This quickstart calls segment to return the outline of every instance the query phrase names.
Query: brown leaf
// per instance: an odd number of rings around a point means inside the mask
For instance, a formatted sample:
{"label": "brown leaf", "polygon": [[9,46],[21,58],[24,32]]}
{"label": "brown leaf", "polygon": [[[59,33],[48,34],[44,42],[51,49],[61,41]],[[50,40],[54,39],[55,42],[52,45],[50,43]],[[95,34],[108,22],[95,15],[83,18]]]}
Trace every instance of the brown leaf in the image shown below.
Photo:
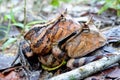
{"label": "brown leaf", "polygon": [[120,78],[120,68],[117,67],[116,69],[107,75],[107,77],[114,78]]}
{"label": "brown leaf", "polygon": [[4,74],[0,73],[0,80],[20,80],[20,78],[18,74],[19,73],[14,72],[16,71],[12,71],[7,75],[2,75]]}

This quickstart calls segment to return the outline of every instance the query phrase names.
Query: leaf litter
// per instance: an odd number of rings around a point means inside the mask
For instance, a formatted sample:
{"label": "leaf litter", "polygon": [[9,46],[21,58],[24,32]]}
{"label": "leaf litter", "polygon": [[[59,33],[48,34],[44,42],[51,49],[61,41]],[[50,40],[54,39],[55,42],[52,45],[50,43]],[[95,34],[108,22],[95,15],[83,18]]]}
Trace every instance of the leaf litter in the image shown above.
{"label": "leaf litter", "polygon": [[[108,14],[109,12],[110,11],[103,13],[105,14],[97,15],[97,9],[96,5],[94,9],[93,10],[91,6],[88,6],[92,9],[86,8],[86,11],[75,11],[80,7],[82,6],[78,6],[78,8],[74,9],[74,12],[69,11],[70,13],[74,18],[76,20],[80,22],[84,22],[88,19],[89,15],[92,15],[93,16],[93,20],[96,22],[94,22],[101,30],[101,28],[104,29],[106,25],[107,26],[111,28],[107,31],[107,30],[102,33],[107,37],[108,40],[109,38],[108,42],[112,43],[107,46],[103,47],[98,50],[96,50],[94,54],[104,54],[102,53],[106,54],[114,52],[116,50],[120,50],[118,47],[120,46],[114,47],[112,46],[116,45],[120,40],[120,29],[119,22],[120,24],[120,19],[114,15],[113,16],[114,10],[112,14]],[[22,78],[27,79],[26,77],[26,74],[23,75],[20,74],[20,72],[23,73],[25,72],[26,73],[26,71],[22,69],[21,69],[22,65],[16,65],[18,66],[16,67],[21,66],[20,68],[20,69],[22,70],[19,70],[14,66],[11,68],[11,64],[14,59],[14,55],[5,54],[1,54],[0,57],[0,78],[4,80],[5,79],[21,80]],[[116,64],[106,70],[105,71],[101,71],[101,73],[95,74],[92,76],[85,79],[86,80],[103,80],[116,79],[116,80],[120,78],[120,76],[118,74],[120,73],[120,69],[118,64]],[[60,74],[60,70],[59,70],[55,72],[40,71],[42,70],[39,71],[32,71],[34,72],[29,75],[31,76],[27,76],[31,80],[37,80],[39,77],[40,75],[40,79],[47,79],[53,76],[54,74],[54,73],[58,72],[57,76],[58,75]],[[6,70],[8,70],[8,71],[7,75],[2,73]],[[110,27],[112,26],[110,25],[115,26],[117,25],[119,27]],[[8,51],[8,53],[13,53],[10,51]],[[14,69],[9,71],[10,68],[11,70],[13,67]],[[17,51],[16,48],[15,50]],[[5,53],[7,53],[6,51]],[[18,62],[19,64],[19,61]]]}

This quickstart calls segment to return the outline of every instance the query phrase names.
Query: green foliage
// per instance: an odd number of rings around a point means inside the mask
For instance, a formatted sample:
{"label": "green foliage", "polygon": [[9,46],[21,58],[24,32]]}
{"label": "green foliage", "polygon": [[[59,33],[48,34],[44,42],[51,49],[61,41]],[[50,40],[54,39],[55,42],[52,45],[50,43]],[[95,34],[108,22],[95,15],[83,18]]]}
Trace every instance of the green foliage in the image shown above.
{"label": "green foliage", "polygon": [[45,23],[47,21],[43,20],[38,20],[40,21],[33,21],[26,24],[28,26],[35,25],[36,24]]}
{"label": "green foliage", "polygon": [[18,39],[16,38],[9,38],[2,46],[2,50],[4,50],[8,47],[7,46],[13,43]]}
{"label": "green foliage", "polygon": [[13,23],[15,24],[11,24],[22,29],[24,29],[24,24],[22,23]]}
{"label": "green foliage", "polygon": [[59,6],[60,5],[59,0],[52,0],[51,3],[51,5],[55,6]]}
{"label": "green foliage", "polygon": [[0,5],[3,1],[4,0],[0,0]]}
{"label": "green foliage", "polygon": [[32,25],[38,24],[46,22],[47,21],[41,20],[39,21],[33,21],[26,24],[24,28],[24,24],[22,23],[16,22],[18,23],[11,24],[22,29],[26,28],[25,29],[25,31],[29,29]]}
{"label": "green foliage", "polygon": [[4,16],[4,20],[7,21],[9,19],[10,20],[14,23],[16,23],[16,22],[13,11],[11,10],[9,14],[7,14]]}
{"label": "green foliage", "polygon": [[7,49],[7,46],[11,44],[17,40],[16,38],[10,38],[8,35],[10,31],[10,29],[12,25],[12,23],[15,24],[16,22],[13,11],[12,12],[12,8],[10,12],[11,13],[4,15],[4,22],[5,20],[8,24],[8,26],[0,26],[0,41],[3,41],[1,40],[5,41],[3,45],[2,44],[2,48],[4,51],[6,47]]}
{"label": "green foliage", "polygon": [[67,3],[71,1],[72,0],[52,0],[51,3],[52,6],[56,7],[60,6],[60,5],[62,2]]}
{"label": "green foliage", "polygon": [[[100,9],[99,14],[100,14],[109,8],[113,8],[113,9],[117,10],[117,15],[120,16],[120,0],[105,0],[105,2],[104,6]],[[98,0],[100,1],[102,0]]]}
{"label": "green foliage", "polygon": [[[4,18],[4,20],[8,22],[8,26],[3,26],[5,27],[1,26],[1,28],[7,28],[7,30],[3,30],[6,32],[5,36],[6,34],[5,38],[8,39],[8,35],[10,30],[11,24],[12,23],[16,23],[16,22],[13,11],[12,12],[12,8],[10,12],[10,13],[5,15]],[[0,28],[0,30],[1,30],[1,29]],[[0,34],[0,36],[1,36],[1,35]]]}
{"label": "green foliage", "polygon": [[[7,45],[8,46],[17,40],[17,38],[10,38],[8,35],[10,31],[10,28],[13,26],[15,26],[22,29],[22,30],[26,30],[25,31],[29,29],[31,25],[32,25],[45,22],[45,21],[42,20],[38,21],[34,21],[30,22],[25,25],[24,24],[24,23],[17,22],[15,19],[14,12],[13,13],[12,8],[10,12],[10,13],[5,15],[4,18],[4,22],[5,20],[8,24],[8,26],[0,26],[0,41],[1,41],[3,40],[7,42],[4,42],[3,46],[2,47],[4,51],[6,47],[7,49]],[[22,34],[22,33],[21,32],[21,34]],[[6,40],[7,40],[8,41],[6,41]]]}

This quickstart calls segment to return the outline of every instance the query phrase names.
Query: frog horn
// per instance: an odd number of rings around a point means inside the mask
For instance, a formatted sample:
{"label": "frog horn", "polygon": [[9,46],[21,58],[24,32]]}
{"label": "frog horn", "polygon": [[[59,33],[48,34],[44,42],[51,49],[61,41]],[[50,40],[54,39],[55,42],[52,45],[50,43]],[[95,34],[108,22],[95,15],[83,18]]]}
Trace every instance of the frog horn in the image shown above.
{"label": "frog horn", "polygon": [[90,16],[89,20],[84,24],[87,25],[89,25],[87,24],[93,23],[93,16]]}

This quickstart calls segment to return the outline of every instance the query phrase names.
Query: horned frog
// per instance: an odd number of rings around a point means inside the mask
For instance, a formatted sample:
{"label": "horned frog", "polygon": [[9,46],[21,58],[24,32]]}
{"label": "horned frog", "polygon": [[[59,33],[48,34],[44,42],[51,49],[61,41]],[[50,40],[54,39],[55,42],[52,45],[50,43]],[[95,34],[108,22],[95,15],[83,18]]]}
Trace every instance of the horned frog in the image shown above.
{"label": "horned frog", "polygon": [[[71,59],[78,58],[79,58],[86,55],[100,47],[104,45],[106,41],[106,39],[100,32],[96,27],[91,21],[89,21],[85,23],[78,23],[78,22],[73,20],[71,17],[64,13],[63,13],[56,18],[48,22],[48,23],[36,25],[31,28],[25,35],[24,38],[27,42],[27,45],[29,46],[24,45],[22,50],[27,53],[24,53],[27,57],[30,57],[34,55],[37,55],[37,57],[40,63],[41,63],[43,68],[47,70],[53,70],[58,68],[64,64],[66,60],[66,62]],[[26,47],[29,48],[28,52],[27,52]]]}

